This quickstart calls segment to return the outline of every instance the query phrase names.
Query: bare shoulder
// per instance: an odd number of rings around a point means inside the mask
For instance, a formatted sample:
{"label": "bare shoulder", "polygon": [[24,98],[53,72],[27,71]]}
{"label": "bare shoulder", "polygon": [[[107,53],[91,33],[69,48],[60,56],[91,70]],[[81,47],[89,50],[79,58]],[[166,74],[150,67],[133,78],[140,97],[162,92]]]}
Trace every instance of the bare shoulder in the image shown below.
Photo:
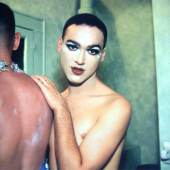
{"label": "bare shoulder", "polygon": [[126,114],[130,114],[131,112],[131,105],[129,101],[124,97],[116,93],[114,93],[112,97],[110,98],[112,98],[110,102],[110,107],[118,112],[121,112]]}
{"label": "bare shoulder", "polygon": [[103,98],[104,104],[104,111],[102,115],[102,117],[107,117],[111,120],[113,120],[109,118],[117,119],[115,118],[121,119],[125,119],[126,122],[129,122],[131,115],[131,105],[129,101],[123,96],[113,90],[104,84],[102,83],[100,83],[100,86],[99,86],[102,92],[101,98]]}
{"label": "bare shoulder", "polygon": [[30,106],[35,107],[35,105],[37,110],[37,104],[38,102],[40,106],[40,102],[47,110],[48,108],[48,106],[44,97],[40,89],[37,84],[33,81],[31,77],[24,73],[8,72],[1,72],[0,75],[0,88],[2,92],[3,90],[3,94],[0,95],[7,96],[8,100],[9,101],[20,103],[20,107],[21,105],[27,108],[28,105],[28,107]]}
{"label": "bare shoulder", "polygon": [[10,79],[12,80],[19,86],[17,87],[22,87],[23,89],[26,88],[27,88],[27,89],[31,87],[30,91],[31,90],[33,89],[31,88],[39,89],[37,85],[32,79],[30,76],[24,73],[18,73],[20,74],[15,73],[11,76],[14,77]]}
{"label": "bare shoulder", "polygon": [[108,106],[107,104],[108,108],[107,106],[109,112],[120,113],[130,115],[131,113],[131,105],[129,101],[123,96],[112,90],[111,90],[108,96],[106,95],[107,96],[106,99]]}
{"label": "bare shoulder", "polygon": [[28,94],[29,91],[31,95],[34,96],[34,92],[36,93],[40,93],[40,89],[39,88],[36,84],[31,78],[30,76],[24,73],[8,72],[2,72],[4,73],[0,74],[0,81],[3,87],[4,85],[6,89],[7,88],[15,89],[15,92],[19,93],[20,92],[24,92],[24,94]]}
{"label": "bare shoulder", "polygon": [[28,86],[25,86],[25,84],[35,86],[35,83],[32,82],[34,82],[28,75],[24,73],[8,72],[1,72],[0,75],[0,81],[7,85],[10,84],[12,85],[10,86],[14,86],[17,85],[16,88],[17,86],[21,87],[22,86],[26,88]]}

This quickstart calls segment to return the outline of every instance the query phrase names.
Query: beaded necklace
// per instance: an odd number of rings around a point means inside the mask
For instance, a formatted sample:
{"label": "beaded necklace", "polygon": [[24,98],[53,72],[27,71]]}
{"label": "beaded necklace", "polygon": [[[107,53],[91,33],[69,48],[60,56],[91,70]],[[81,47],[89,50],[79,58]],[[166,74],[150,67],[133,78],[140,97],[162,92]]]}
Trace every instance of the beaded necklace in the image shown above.
{"label": "beaded necklace", "polygon": [[10,65],[7,64],[4,60],[0,60],[0,72],[5,71],[10,71],[8,70],[12,69],[12,71],[17,72],[22,72],[24,71],[20,69],[18,65],[18,64],[13,63]]}

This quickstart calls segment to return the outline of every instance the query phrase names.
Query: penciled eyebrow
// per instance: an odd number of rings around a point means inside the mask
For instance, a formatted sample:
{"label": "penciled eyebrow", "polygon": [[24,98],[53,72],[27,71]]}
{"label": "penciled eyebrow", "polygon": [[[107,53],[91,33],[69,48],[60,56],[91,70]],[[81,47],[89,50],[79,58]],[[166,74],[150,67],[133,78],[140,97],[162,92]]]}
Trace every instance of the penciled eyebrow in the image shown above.
{"label": "penciled eyebrow", "polygon": [[90,45],[89,44],[88,49],[96,48],[96,47],[100,49],[101,50],[102,49],[100,45],[96,44],[92,45]]}
{"label": "penciled eyebrow", "polygon": [[[87,48],[89,49],[96,48],[96,47],[100,49],[101,50],[102,49],[100,45],[96,44],[92,44],[94,45],[89,45]],[[73,40],[67,40],[66,43],[72,43],[80,47],[80,44],[77,42]]]}
{"label": "penciled eyebrow", "polygon": [[67,40],[66,43],[72,43],[78,46],[79,46],[81,45],[77,42],[72,40]]}

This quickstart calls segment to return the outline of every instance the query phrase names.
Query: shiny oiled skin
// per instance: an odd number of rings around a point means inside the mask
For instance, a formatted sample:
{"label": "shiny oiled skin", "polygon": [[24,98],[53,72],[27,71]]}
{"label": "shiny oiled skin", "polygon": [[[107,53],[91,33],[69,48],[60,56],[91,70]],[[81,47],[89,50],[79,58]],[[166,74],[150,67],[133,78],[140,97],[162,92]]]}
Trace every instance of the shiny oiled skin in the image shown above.
{"label": "shiny oiled skin", "polygon": [[0,72],[0,170],[38,170],[44,158],[45,151],[47,146],[50,134],[51,129],[52,117],[52,113],[47,104],[46,101],[39,88],[30,77],[23,73],[19,73],[6,71],[4,72]]}

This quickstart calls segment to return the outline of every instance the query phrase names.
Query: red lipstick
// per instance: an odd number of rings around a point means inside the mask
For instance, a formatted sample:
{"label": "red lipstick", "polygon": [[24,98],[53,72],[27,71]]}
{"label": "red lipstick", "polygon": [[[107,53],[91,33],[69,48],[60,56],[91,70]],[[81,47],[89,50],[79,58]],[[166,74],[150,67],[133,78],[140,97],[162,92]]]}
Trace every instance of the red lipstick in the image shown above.
{"label": "red lipstick", "polygon": [[71,67],[72,72],[76,75],[78,75],[78,76],[83,74],[84,70],[84,69],[76,67]]}

